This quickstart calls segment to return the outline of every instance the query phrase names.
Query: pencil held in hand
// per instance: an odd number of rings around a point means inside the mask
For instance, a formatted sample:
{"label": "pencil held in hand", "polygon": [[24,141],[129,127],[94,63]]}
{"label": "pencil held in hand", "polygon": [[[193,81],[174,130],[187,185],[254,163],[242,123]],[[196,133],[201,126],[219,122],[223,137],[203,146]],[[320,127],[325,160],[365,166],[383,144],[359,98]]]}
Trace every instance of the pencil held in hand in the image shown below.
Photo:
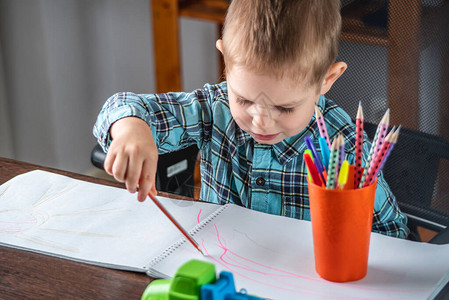
{"label": "pencil held in hand", "polygon": [[159,209],[165,214],[168,218],[177,228],[184,236],[200,253],[204,255],[204,254],[199,247],[199,245],[189,234],[176,220],[154,196],[150,193],[148,195]]}

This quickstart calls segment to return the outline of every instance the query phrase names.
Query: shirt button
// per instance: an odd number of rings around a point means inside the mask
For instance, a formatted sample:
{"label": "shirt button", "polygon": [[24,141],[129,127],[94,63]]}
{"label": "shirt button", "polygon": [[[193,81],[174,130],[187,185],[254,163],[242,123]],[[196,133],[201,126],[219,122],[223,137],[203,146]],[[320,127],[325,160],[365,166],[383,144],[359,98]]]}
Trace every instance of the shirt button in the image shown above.
{"label": "shirt button", "polygon": [[256,179],[256,184],[259,186],[263,186],[265,183],[265,179],[261,177],[260,177]]}

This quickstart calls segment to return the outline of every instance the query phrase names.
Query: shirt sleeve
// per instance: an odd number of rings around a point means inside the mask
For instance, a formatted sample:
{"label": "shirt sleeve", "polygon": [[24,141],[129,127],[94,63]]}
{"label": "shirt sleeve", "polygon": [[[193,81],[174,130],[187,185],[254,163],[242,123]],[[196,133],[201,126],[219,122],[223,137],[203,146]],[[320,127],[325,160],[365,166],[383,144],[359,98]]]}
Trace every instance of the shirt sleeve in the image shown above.
{"label": "shirt sleeve", "polygon": [[160,154],[175,151],[193,144],[197,144],[199,148],[205,140],[210,139],[211,125],[211,104],[214,98],[215,90],[212,85],[205,85],[204,89],[199,89],[189,93],[144,94],[137,94],[128,92],[118,93],[110,97],[103,106],[99,114],[93,129],[93,133],[105,152],[108,150],[111,141],[110,128],[114,122],[126,117],[136,117],[142,119],[151,127],[152,133]]}
{"label": "shirt sleeve", "polygon": [[405,238],[409,235],[409,230],[407,226],[407,217],[400,211],[395,197],[392,193],[381,172],[377,179],[378,179],[375,198],[373,218],[373,231],[395,237]]}

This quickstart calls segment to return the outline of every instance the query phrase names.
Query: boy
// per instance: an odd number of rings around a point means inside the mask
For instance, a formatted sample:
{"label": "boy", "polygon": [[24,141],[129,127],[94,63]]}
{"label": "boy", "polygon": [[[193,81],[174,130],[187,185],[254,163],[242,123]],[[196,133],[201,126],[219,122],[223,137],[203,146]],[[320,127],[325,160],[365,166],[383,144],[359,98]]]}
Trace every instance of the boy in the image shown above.
{"label": "boy", "polygon": [[[288,1],[232,0],[227,14],[223,32],[223,40],[218,40],[216,46],[224,56],[227,82],[206,86],[191,93],[171,93],[156,95],[138,95],[131,93],[119,93],[111,97],[104,106],[94,128],[94,134],[107,153],[104,169],[121,182],[125,182],[128,190],[134,193],[139,186],[138,200],[143,201],[149,192],[156,193],[154,185],[158,153],[165,153],[195,144],[200,148],[202,183],[200,199],[221,204],[230,202],[263,212],[296,218],[310,220],[307,181],[303,153],[306,148],[304,138],[309,135],[318,147],[319,132],[313,115],[316,103],[325,118],[331,140],[341,132],[345,138],[346,158],[354,164],[355,130],[350,118],[343,110],[323,96],[348,66],[342,62],[335,63],[341,24],[340,0],[294,0]],[[372,231],[403,238],[407,236],[406,218],[400,211],[395,200],[381,174],[378,179]],[[366,159],[370,145],[367,141],[363,150]]]}

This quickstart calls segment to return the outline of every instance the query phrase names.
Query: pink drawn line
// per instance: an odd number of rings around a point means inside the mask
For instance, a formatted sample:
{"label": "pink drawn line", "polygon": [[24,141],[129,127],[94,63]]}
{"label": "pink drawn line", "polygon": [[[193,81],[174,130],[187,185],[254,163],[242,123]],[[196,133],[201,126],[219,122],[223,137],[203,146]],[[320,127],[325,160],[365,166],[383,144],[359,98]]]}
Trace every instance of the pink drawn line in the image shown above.
{"label": "pink drawn line", "polygon": [[[216,231],[216,236],[220,245],[220,248],[224,250],[224,253],[220,256],[220,260],[224,262],[223,263],[243,269],[264,275],[272,276],[276,276],[289,277],[286,275],[280,275],[272,274],[260,271],[231,264],[227,262],[223,259],[226,253],[230,253],[241,259],[249,262],[256,265],[272,270],[290,275],[292,277],[296,278],[300,278],[313,281],[324,282],[324,280],[300,275],[289,272],[264,265],[249,259],[243,257],[233,252],[226,247],[222,244],[220,235],[216,224],[214,224]],[[425,289],[404,290],[388,289],[377,289],[373,288],[356,286],[357,285],[344,284],[349,287],[363,290],[380,291],[396,292],[409,293],[415,291],[428,291]],[[328,282],[330,284],[340,286],[342,285],[338,283]]]}
{"label": "pink drawn line", "polygon": [[[226,263],[229,265],[242,269],[256,273],[262,274],[263,275],[280,277],[287,278],[296,278],[300,276],[295,275],[285,274],[271,273],[260,271],[257,270],[249,266],[245,265],[241,262],[228,256],[227,258],[226,256]],[[235,255],[231,250],[227,249],[226,249],[229,253]],[[282,273],[286,273],[288,272],[282,271]],[[241,265],[236,265],[239,264]],[[310,278],[305,278],[308,279]]]}
{"label": "pink drawn line", "polygon": [[296,290],[283,287],[271,284],[254,279],[235,271],[224,263],[210,255],[204,245],[204,240],[202,237],[202,245],[205,252],[207,257],[209,257],[218,264],[223,266],[226,269],[230,271],[234,274],[242,277],[262,285],[286,291],[291,292],[298,294],[311,295],[317,296],[334,299],[349,299],[370,300],[374,300],[378,298],[372,298],[350,297],[346,296],[342,297],[337,297],[334,295],[329,295],[320,293],[315,290],[309,289],[302,287],[297,287]]}
{"label": "pink drawn line", "polygon": [[[321,279],[312,278],[299,275],[281,270],[264,265],[243,257],[236,254],[230,250],[221,243],[221,238],[218,231],[216,224],[214,224],[216,231],[216,235],[220,245],[218,247],[225,251],[220,257],[220,261],[217,260],[210,256],[204,246],[204,239],[203,242],[203,247],[208,255],[209,256],[220,264],[227,268],[229,270],[231,270],[236,274],[248,279],[266,286],[274,287],[282,290],[289,291],[297,293],[301,293],[308,294],[330,297],[329,295],[321,294],[317,293],[315,290],[309,289],[299,286],[295,284],[291,284],[279,281],[276,277],[302,278],[306,280],[316,281],[321,282],[325,281]],[[288,275],[273,274],[260,271],[250,268],[244,266],[240,266],[230,263],[224,259],[225,256],[228,252],[233,254],[241,259],[255,264],[262,267],[288,274]],[[254,279],[235,271],[235,270],[230,267],[241,269],[262,275],[272,277],[271,279],[281,283],[282,285],[287,286],[292,288],[288,288],[271,284]],[[374,298],[369,298],[351,297],[351,299],[363,299],[367,300]],[[344,299],[349,299],[348,297],[344,297]],[[331,298],[335,298],[333,294]],[[308,291],[307,293],[304,291]]]}
{"label": "pink drawn line", "polygon": [[8,228],[0,230],[0,233],[19,233],[21,231],[20,228]]}
{"label": "pink drawn line", "polygon": [[235,274],[252,281],[260,284],[263,285],[279,289],[296,293],[308,294],[315,295],[320,295],[313,292],[315,291],[310,290],[311,292],[292,290],[294,289],[289,289],[273,285],[254,279],[235,271],[231,268],[224,261],[224,263],[210,255],[204,245],[204,239],[202,239],[202,245],[205,252],[208,257],[209,257],[218,264],[221,265],[228,270]]}
{"label": "pink drawn line", "polygon": [[[296,277],[322,282],[324,281],[320,279],[311,278],[299,275],[282,270],[277,269],[266,265],[261,264],[252,260],[245,258],[233,252],[223,245],[221,241],[221,237],[219,235],[218,229],[216,225],[217,224],[214,224],[216,231],[216,235],[220,245],[219,247],[225,251],[221,257],[219,258],[224,261],[222,258],[228,251],[232,254],[239,258],[243,260],[251,263],[277,272],[289,274],[287,275],[277,275],[275,276]],[[230,265],[257,273],[264,275],[273,275],[273,274],[249,268],[247,268],[228,263]]]}
{"label": "pink drawn line", "polygon": [[198,225],[200,222],[200,215],[202,211],[202,209],[200,209],[198,214],[197,219]]}
{"label": "pink drawn line", "polygon": [[[287,291],[296,293],[314,295],[330,297],[330,296],[318,293],[314,290],[308,289],[301,287],[296,288],[302,290],[297,290],[283,287],[271,284],[254,279],[242,274],[242,273],[237,272],[228,266],[229,264],[225,261],[222,258],[224,254],[220,256],[220,261],[210,255],[204,245],[204,239],[202,239],[202,244],[207,256],[208,256],[216,262],[221,265],[235,274],[252,281],[263,285],[276,288]],[[217,234],[217,238],[221,244],[220,238],[216,224],[214,224]],[[372,299],[370,298],[352,298],[355,299]],[[225,252],[229,249],[222,248]],[[257,265],[264,266],[264,265],[257,263]],[[266,266],[264,267],[275,269],[270,267]],[[336,298],[332,294],[332,298]],[[342,299],[350,299],[345,297]],[[243,258],[245,260],[252,261],[247,259]],[[284,271],[279,270],[283,273]],[[308,277],[304,279],[309,279]]]}
{"label": "pink drawn line", "polygon": [[0,223],[13,224],[32,224],[36,223],[36,222],[35,218],[34,220],[26,221],[19,222],[15,221],[1,221],[0,219]]}

